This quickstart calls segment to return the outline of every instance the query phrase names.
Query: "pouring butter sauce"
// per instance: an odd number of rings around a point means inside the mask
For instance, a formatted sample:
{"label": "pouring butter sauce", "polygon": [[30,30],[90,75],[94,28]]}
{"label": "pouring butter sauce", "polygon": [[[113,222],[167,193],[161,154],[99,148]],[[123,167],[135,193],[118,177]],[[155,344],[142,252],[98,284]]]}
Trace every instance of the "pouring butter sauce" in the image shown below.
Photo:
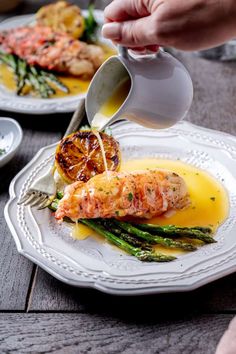
{"label": "pouring butter sauce", "polygon": [[[156,54],[148,55],[134,56],[125,48],[119,46],[119,54],[111,57],[101,66],[94,76],[90,84],[86,98],[86,111],[90,126],[97,125],[100,131],[119,119],[127,119],[149,128],[156,129],[168,128],[183,119],[186,115],[191,105],[193,97],[193,87],[191,78],[188,72],[182,63],[165,51],[161,50]],[[128,82],[126,89],[121,88],[124,82]],[[119,100],[116,96],[116,92],[120,92],[118,93]]]}
{"label": "pouring butter sauce", "polygon": [[193,88],[192,81],[189,74],[183,65],[178,60],[162,50],[157,53],[152,55],[132,56],[126,48],[119,47],[119,54],[108,59],[99,69],[91,81],[86,98],[85,104],[88,120],[99,142],[103,156],[105,170],[107,171],[107,166],[105,153],[99,131],[102,131],[111,124],[119,119],[127,119],[144,126],[155,129],[161,129],[170,127],[185,117],[191,105],[193,96]]}

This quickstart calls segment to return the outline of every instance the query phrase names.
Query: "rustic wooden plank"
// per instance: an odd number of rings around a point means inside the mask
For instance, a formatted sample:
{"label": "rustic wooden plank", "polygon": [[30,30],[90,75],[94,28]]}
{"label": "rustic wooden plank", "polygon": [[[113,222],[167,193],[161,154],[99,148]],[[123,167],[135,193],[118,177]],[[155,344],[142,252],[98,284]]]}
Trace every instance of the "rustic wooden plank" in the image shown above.
{"label": "rustic wooden plank", "polygon": [[1,169],[0,180],[0,247],[1,251],[0,264],[1,273],[0,280],[0,310],[24,310],[32,269],[32,263],[18,254],[13,239],[7,226],[3,215],[3,211],[5,204],[8,199],[8,188],[11,180],[26,164],[35,154],[40,148],[53,142],[58,140],[61,134],[57,133],[43,133],[26,130],[25,129],[23,142],[15,158],[11,162]]}
{"label": "rustic wooden plank", "polygon": [[180,353],[185,354],[213,354],[222,334],[227,327],[233,315],[209,315],[168,320],[164,319],[142,319],[128,320],[117,317],[103,317],[96,315],[78,314],[0,314],[0,349],[1,353],[37,353],[41,352],[48,353],[122,353],[126,354],[137,353],[145,353],[149,354],[160,353],[176,354]]}
{"label": "rustic wooden plank", "polygon": [[147,315],[152,317],[169,314],[183,315],[204,313],[229,312],[236,313],[236,306],[235,302],[236,292],[236,273],[225,278],[214,282],[194,291],[186,293],[181,293],[165,294],[143,297],[119,297],[107,295],[94,290],[74,288],[62,283],[51,276],[41,269],[38,269],[34,288],[31,295],[31,300],[28,306],[28,311],[59,311],[92,312],[110,314],[124,314],[128,311],[134,317],[138,308],[139,310],[139,315],[143,316]]}

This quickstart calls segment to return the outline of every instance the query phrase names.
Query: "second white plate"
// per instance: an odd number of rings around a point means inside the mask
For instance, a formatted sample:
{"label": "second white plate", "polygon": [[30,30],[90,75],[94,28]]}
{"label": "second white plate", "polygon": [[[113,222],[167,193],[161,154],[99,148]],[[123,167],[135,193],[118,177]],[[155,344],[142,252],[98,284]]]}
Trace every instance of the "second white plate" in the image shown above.
{"label": "second white plate", "polygon": [[[2,110],[30,114],[41,114],[60,113],[73,112],[76,108],[80,99],[85,97],[86,93],[77,95],[60,98],[53,98],[49,99],[33,98],[29,96],[23,97],[18,96],[13,92],[11,92],[4,87],[4,85],[0,85],[0,106]],[[0,31],[8,30],[14,28],[26,25],[30,23],[34,20],[34,15],[24,15],[10,18],[0,23]],[[94,13],[97,21],[101,26],[103,22],[103,11],[99,10],[95,10]],[[103,42],[112,47],[113,46],[110,41],[105,40],[99,37],[99,41]],[[87,10],[83,10],[83,15],[86,16],[88,12]]]}

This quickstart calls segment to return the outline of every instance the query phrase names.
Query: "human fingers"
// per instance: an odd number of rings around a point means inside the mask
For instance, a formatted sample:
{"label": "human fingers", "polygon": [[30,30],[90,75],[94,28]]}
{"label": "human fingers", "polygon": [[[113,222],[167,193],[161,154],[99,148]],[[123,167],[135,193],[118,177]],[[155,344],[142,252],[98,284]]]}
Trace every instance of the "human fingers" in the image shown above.
{"label": "human fingers", "polygon": [[159,46],[155,45],[148,45],[150,46],[142,47],[134,47],[132,48],[132,52],[140,54],[152,54],[158,52]]}
{"label": "human fingers", "polygon": [[155,45],[159,44],[157,34],[158,32],[156,28],[157,26],[157,22],[154,17],[151,15],[146,17],[135,20],[130,20],[123,22],[117,22],[105,23],[102,29],[102,35],[106,38],[112,40],[118,44],[133,48],[138,47],[143,47]]}
{"label": "human fingers", "polygon": [[152,13],[151,12],[152,8],[152,4],[155,0],[120,0],[114,0],[111,4],[106,7],[104,11],[104,16],[107,21],[116,22],[126,21],[126,20],[138,18],[147,16]]}

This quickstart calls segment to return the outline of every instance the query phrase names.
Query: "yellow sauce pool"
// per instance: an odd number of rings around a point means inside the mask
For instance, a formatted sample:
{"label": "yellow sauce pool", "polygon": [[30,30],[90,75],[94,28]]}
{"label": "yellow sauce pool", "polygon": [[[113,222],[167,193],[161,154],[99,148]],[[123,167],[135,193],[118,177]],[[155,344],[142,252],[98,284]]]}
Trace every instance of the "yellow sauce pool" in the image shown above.
{"label": "yellow sauce pool", "polygon": [[151,168],[161,168],[168,169],[180,175],[185,180],[190,196],[191,202],[191,206],[186,209],[181,211],[176,211],[171,217],[163,216],[155,217],[147,222],[161,225],[172,224],[182,226],[209,226],[216,230],[218,226],[224,222],[228,215],[229,207],[228,195],[223,186],[209,174],[192,166],[179,161],[150,159],[139,159],[141,160],[136,160],[124,162],[121,165],[121,170],[126,171],[130,171]]}
{"label": "yellow sauce pool", "polygon": [[77,240],[84,240],[89,237],[91,236],[97,240],[99,242],[103,242],[104,244],[105,240],[104,237],[94,231],[82,223],[76,222],[73,226],[72,224],[71,235],[72,237]]}
{"label": "yellow sauce pool", "polygon": [[[142,159],[138,160],[122,161],[120,171],[129,171],[159,168],[165,168],[177,173],[185,180],[191,199],[191,205],[187,209],[180,211],[176,211],[171,215],[158,216],[149,220],[136,220],[139,222],[163,225],[173,224],[173,225],[190,227],[191,226],[210,226],[214,231],[224,222],[228,215],[229,209],[229,205],[228,194],[222,185],[209,174],[192,166],[179,161],[151,159]],[[94,234],[97,239],[104,242],[104,238],[98,235],[84,225],[78,224],[74,227],[73,236],[77,239],[84,239],[89,236]],[[185,252],[184,251],[162,247],[158,245],[154,247],[157,252],[161,252],[165,254],[178,255]],[[191,242],[194,243],[193,239]]]}

